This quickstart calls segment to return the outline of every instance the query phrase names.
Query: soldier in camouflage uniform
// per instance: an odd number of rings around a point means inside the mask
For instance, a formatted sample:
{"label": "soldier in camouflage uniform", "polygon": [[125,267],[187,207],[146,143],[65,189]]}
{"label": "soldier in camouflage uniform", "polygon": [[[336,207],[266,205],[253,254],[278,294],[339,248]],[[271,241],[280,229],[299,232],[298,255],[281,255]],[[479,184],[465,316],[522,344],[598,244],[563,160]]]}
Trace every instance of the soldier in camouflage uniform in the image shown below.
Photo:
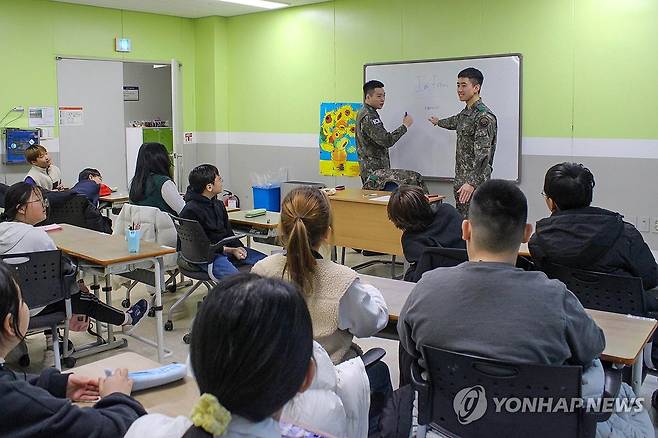
{"label": "soldier in camouflage uniform", "polygon": [[483,75],[478,69],[468,68],[459,73],[457,86],[459,99],[468,105],[458,114],[444,119],[430,117],[430,122],[439,127],[457,131],[454,189],[454,193],[457,209],[466,218],[470,202],[473,191],[481,184],[490,179],[496,145],[497,129],[497,121],[496,117],[480,98],[479,93],[483,80]]}
{"label": "soldier in camouflage uniform", "polygon": [[414,122],[410,115],[405,114],[402,125],[392,132],[386,131],[377,111],[383,107],[385,99],[384,85],[378,81],[369,81],[363,86],[364,96],[364,105],[357,115],[356,124],[356,131],[357,153],[359,158],[361,178],[365,188],[383,190],[387,181],[398,185],[409,184],[415,185],[420,175],[415,172],[399,169],[391,169],[388,148],[392,147]]}

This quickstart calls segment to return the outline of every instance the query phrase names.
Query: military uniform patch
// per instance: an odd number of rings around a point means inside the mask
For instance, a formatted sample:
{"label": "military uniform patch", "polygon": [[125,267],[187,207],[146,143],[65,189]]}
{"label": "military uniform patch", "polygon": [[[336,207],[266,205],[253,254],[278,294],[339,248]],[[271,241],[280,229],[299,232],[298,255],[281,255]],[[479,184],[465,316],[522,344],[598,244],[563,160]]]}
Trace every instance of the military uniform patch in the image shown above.
{"label": "military uniform patch", "polygon": [[372,124],[376,125],[381,123],[381,120],[379,119],[373,119],[372,122]]}
{"label": "military uniform patch", "polygon": [[487,127],[489,124],[490,123],[488,118],[486,117],[481,117],[479,121],[479,125],[482,127]]}

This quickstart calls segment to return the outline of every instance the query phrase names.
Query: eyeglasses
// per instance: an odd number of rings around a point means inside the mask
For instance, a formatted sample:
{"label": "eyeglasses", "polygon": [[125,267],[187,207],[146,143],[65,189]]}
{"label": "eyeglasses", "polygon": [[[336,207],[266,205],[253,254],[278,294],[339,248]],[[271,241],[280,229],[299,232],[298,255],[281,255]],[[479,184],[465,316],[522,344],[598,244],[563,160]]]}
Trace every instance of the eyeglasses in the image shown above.
{"label": "eyeglasses", "polygon": [[40,202],[44,208],[49,208],[49,200],[46,198],[38,198],[40,199],[25,202],[26,205],[31,203]]}

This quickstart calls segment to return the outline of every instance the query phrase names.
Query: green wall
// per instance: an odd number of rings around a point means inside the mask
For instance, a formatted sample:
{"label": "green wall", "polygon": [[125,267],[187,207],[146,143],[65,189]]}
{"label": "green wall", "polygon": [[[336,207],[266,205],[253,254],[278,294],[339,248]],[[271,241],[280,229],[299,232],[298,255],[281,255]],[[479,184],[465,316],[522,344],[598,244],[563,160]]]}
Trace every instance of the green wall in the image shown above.
{"label": "green wall", "polygon": [[317,132],[319,102],[329,100],[360,101],[363,64],[371,62],[438,58],[516,52],[523,53],[523,136],[603,138],[658,138],[655,101],[658,97],[658,58],[654,47],[658,37],[658,3],[654,0],[474,0],[467,2],[452,0],[338,0],[332,2],[228,18],[229,64],[229,130],[234,131],[272,132]]}
{"label": "green wall", "polygon": [[[228,18],[216,17],[190,19],[60,3],[43,0],[0,0],[0,51],[9,59],[0,70],[0,113],[14,106],[57,105],[55,55],[111,59],[164,61],[175,58],[183,63],[185,130],[312,133],[317,131],[319,105],[321,101],[361,100],[362,64],[371,62],[437,58],[512,52],[523,53],[523,127],[525,136],[603,138],[658,138],[655,103],[658,98],[658,60],[654,47],[658,37],[658,2],[652,0],[472,0],[466,4],[456,0],[343,0]],[[114,36],[131,37],[134,51],[121,55],[113,51]],[[13,126],[27,126],[25,116]]]}
{"label": "green wall", "polygon": [[[13,106],[25,106],[26,112],[13,126],[26,127],[28,106],[57,106],[56,56],[91,57],[107,59],[151,61],[168,61],[175,57],[183,64],[184,128],[190,131],[196,127],[195,86],[195,20],[182,18],[37,0],[0,0],[0,51],[4,56],[3,66],[0,70],[0,111],[2,115]],[[122,35],[132,39],[133,49],[131,53],[123,54],[114,52],[114,38]]]}

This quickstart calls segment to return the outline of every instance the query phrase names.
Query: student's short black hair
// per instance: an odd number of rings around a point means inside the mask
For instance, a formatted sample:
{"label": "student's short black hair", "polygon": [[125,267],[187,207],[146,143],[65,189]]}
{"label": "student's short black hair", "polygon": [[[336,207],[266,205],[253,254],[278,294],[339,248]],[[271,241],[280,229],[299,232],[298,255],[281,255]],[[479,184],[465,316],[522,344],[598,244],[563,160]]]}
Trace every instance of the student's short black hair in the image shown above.
{"label": "student's short black hair", "polygon": [[470,67],[463,70],[458,73],[458,78],[468,78],[473,85],[478,85],[482,86],[484,79],[484,77],[481,71],[472,67]]}
{"label": "student's short black hair", "polygon": [[12,270],[5,262],[0,261],[0,320],[3,324],[7,315],[12,315],[12,320],[11,325],[13,330],[17,337],[22,338],[27,334],[20,332],[20,323],[19,318],[21,299],[19,292],[19,287]]}
{"label": "student's short black hair", "polygon": [[564,162],[553,166],[546,172],[544,183],[544,195],[553,200],[559,210],[564,210],[587,207],[592,203],[593,195],[593,189],[595,185],[594,177],[590,170],[581,164]]}
{"label": "student's short black hair", "polygon": [[387,209],[388,216],[395,226],[404,231],[421,231],[429,227],[434,218],[434,213],[425,193],[420,187],[402,185],[391,194]]}
{"label": "student's short black hair", "polygon": [[484,183],[475,190],[469,209],[468,217],[473,229],[477,230],[477,242],[482,249],[495,253],[499,253],[518,248],[522,240],[527,218],[527,200],[522,191],[513,183],[505,180],[493,179]]}
{"label": "student's short black hair", "polygon": [[194,322],[191,334],[190,355],[191,365],[201,393],[213,394],[227,410],[257,423],[281,409],[299,390],[304,382],[311,359],[313,347],[313,334],[310,315],[304,299],[295,285],[277,278],[266,278],[253,274],[242,273],[227,277],[211,290],[201,306]]}
{"label": "student's short black hair", "polygon": [[190,187],[193,191],[199,194],[203,193],[207,184],[212,184],[217,176],[219,176],[219,171],[216,166],[209,164],[203,164],[194,168],[190,173],[188,179]]}
{"label": "student's short black hair", "polygon": [[85,168],[79,173],[79,177],[78,181],[83,181],[89,179],[90,175],[92,177],[102,177],[102,176],[98,169],[92,168]]}
{"label": "student's short black hair", "polygon": [[366,96],[371,95],[376,88],[383,88],[384,84],[381,82],[377,80],[373,80],[366,82],[363,86],[363,90],[364,98],[364,100]]}

